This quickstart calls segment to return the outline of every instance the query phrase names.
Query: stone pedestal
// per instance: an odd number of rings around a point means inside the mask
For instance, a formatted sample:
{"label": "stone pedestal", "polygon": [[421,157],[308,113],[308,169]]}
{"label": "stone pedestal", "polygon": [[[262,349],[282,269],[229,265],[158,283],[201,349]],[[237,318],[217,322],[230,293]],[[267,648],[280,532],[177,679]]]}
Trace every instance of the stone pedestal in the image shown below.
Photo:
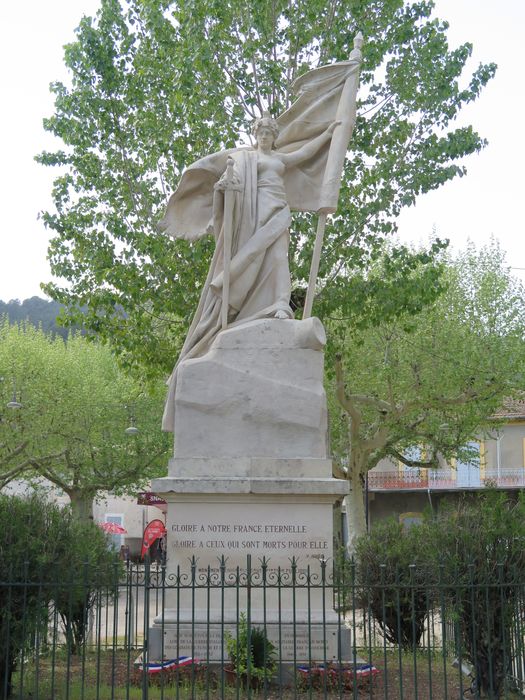
{"label": "stone pedestal", "polygon": [[[167,592],[165,610],[155,623],[163,628],[165,656],[191,654],[217,662],[226,656],[221,642],[224,629],[232,628],[240,613],[249,611],[253,625],[265,625],[270,637],[279,642],[281,661],[337,656],[338,628],[330,586],[322,587],[322,561],[326,561],[326,580],[331,575],[333,554],[333,506],[349,492],[347,483],[333,478],[331,462],[327,456],[327,414],[323,380],[324,329],[317,319],[298,321],[269,319],[252,322],[220,333],[205,357],[186,361],[178,369],[175,403],[175,457],[170,461],[168,477],[153,482],[153,490],[167,500],[168,582],[175,584]],[[206,580],[217,584],[209,593]],[[176,575],[184,572],[191,575],[187,580]],[[193,579],[189,569],[194,561]]]}

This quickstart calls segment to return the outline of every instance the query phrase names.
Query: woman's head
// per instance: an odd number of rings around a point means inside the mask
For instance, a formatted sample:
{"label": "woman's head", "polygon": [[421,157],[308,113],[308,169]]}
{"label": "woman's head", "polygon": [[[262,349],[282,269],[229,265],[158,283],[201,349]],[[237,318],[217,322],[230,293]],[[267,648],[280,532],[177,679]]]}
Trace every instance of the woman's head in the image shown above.
{"label": "woman's head", "polygon": [[279,134],[279,127],[276,120],[272,118],[269,112],[265,111],[261,118],[255,120],[252,130],[252,133],[258,141],[258,133],[261,129],[263,134],[270,133],[272,138],[272,144],[276,140]]}

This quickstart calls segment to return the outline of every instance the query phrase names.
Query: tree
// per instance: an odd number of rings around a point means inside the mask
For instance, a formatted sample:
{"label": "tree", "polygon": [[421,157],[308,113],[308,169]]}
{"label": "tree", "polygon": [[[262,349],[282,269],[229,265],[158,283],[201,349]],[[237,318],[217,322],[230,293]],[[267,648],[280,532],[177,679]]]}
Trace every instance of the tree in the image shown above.
{"label": "tree", "polygon": [[58,566],[55,570],[54,583],[51,590],[54,606],[62,623],[68,652],[74,655],[82,654],[82,645],[87,641],[91,610],[103,600],[111,600],[118,592],[118,584],[123,572],[123,564],[119,557],[119,553],[110,545],[109,538],[97,525],[77,520],[70,508],[60,510],[63,526],[61,547],[63,552]]}
{"label": "tree", "polygon": [[[0,495],[0,559],[3,573],[0,588],[0,686],[3,697],[10,697],[12,689],[12,676],[20,659],[22,650],[30,650],[47,631],[49,605],[52,600],[62,616],[70,651],[74,653],[71,616],[74,610],[80,619],[87,620],[89,600],[95,590],[108,587],[118,573],[118,556],[109,550],[103,533],[91,523],[81,525],[73,519],[69,509],[63,509],[34,495],[27,499]],[[75,638],[77,642],[85,640],[83,634]]]}
{"label": "tree", "polygon": [[[388,456],[409,466],[439,468],[439,456],[447,460],[456,456],[472,458],[465,446],[496,424],[491,417],[506,398],[525,388],[524,364],[525,360],[525,311],[523,286],[510,275],[502,253],[495,242],[477,251],[472,245],[456,260],[448,260],[442,278],[447,287],[433,304],[413,315],[411,309],[390,315],[391,309],[403,301],[403,292],[398,293],[396,272],[390,269],[391,259],[379,260],[368,274],[367,287],[375,292],[367,300],[375,325],[360,324],[335,316],[329,323],[329,358],[335,356],[334,363],[328,362],[333,420],[332,444],[339,466],[337,475],[350,480],[352,492],[348,508],[350,541],[365,530],[363,487],[367,472]],[[424,259],[405,281],[404,285],[416,287],[432,278],[433,263],[427,271]],[[359,288],[357,276],[352,285]]]}
{"label": "tree", "polygon": [[[11,368],[0,366],[0,489],[12,479],[32,466],[31,460],[32,450],[28,449],[30,440],[39,441],[43,438],[34,431],[32,436],[22,428],[21,415],[16,406],[18,402],[16,380],[10,373]],[[66,338],[69,330],[56,326],[56,318],[61,308],[59,304],[36,297],[32,297],[21,302],[16,299],[5,303],[0,301],[0,323],[8,322],[12,324],[22,322],[26,322],[40,328],[46,333],[53,333]],[[46,461],[54,460],[54,453],[49,453],[46,457]],[[40,459],[44,459],[43,454]]]}
{"label": "tree", "polygon": [[[38,156],[41,163],[62,168],[52,190],[55,210],[43,213],[45,223],[54,233],[49,250],[52,272],[67,282],[46,284],[45,291],[66,307],[65,321],[79,323],[111,344],[125,364],[137,367],[148,377],[170,371],[198,299],[213,244],[207,239],[193,245],[159,236],[155,227],[184,166],[206,153],[235,145],[240,133],[246,141],[250,121],[266,106],[276,115],[290,104],[292,80],[313,66],[347,58],[358,29],[366,37],[358,119],[344,173],[339,213],[329,224],[320,275],[317,312],[321,317],[348,301],[346,283],[349,275],[368,263],[381,239],[396,229],[395,218],[402,207],[412,205],[418,196],[466,172],[461,158],[481,149],[485,142],[471,127],[453,128],[453,120],[464,105],[475,99],[496,70],[494,64],[482,65],[469,77],[462,76],[472,49],[470,43],[451,50],[446,39],[447,23],[435,18],[431,1],[364,0],[261,3],[257,0],[171,2],[128,0],[123,9],[119,0],[104,0],[96,19],[83,18],[77,31],[77,40],[66,47],[65,62],[71,74],[71,86],[54,82],[55,112],[44,127],[63,141],[63,150]],[[313,218],[299,214],[294,220],[291,253],[293,282],[298,291],[306,285],[313,243]]]}
{"label": "tree", "polygon": [[[18,356],[18,349],[16,343],[9,350],[7,340],[17,334],[17,330],[9,330],[8,322],[6,318],[0,320],[0,489],[10,481],[39,465],[45,465],[63,457],[62,451],[55,445],[46,445],[46,425],[42,411],[43,405],[27,404],[22,412],[20,412],[22,395],[21,386],[25,389],[27,380],[32,380],[45,373],[36,356],[34,358],[37,364],[30,371],[29,367],[30,361],[23,365],[23,372],[17,371],[24,359]],[[22,385],[22,374],[26,375]]]}
{"label": "tree", "polygon": [[[146,394],[140,384],[122,373],[108,349],[77,336],[70,336],[65,343],[60,337],[52,339],[33,327],[9,326],[5,321],[0,327],[0,367],[4,376],[14,380],[21,408],[2,409],[9,419],[0,424],[0,474],[12,478],[18,475],[43,477],[69,496],[74,516],[83,521],[92,518],[92,502],[101,491],[121,493],[137,488],[153,476],[163,475],[169,442],[160,430],[164,388],[159,385]],[[135,421],[138,432],[133,435],[126,434],[125,429]]]}
{"label": "tree", "polygon": [[0,377],[0,489],[2,488],[26,468],[30,465],[26,459],[24,452],[27,446],[27,441],[21,436],[18,428],[19,424],[17,420],[19,416],[15,411],[16,397],[6,389],[5,377]]}

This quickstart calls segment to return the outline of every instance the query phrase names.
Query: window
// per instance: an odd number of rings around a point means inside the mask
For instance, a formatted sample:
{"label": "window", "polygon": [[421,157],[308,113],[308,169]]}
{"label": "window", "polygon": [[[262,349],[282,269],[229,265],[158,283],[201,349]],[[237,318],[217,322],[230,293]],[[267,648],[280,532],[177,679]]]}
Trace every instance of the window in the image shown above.
{"label": "window", "polygon": [[485,466],[485,447],[483,441],[471,441],[465,446],[471,449],[473,453],[470,459],[463,459],[457,458],[455,462],[456,474],[456,483],[458,487],[469,488],[481,487],[484,478]]}
{"label": "window", "polygon": [[[111,546],[115,549],[120,550],[121,545],[124,543],[124,536],[121,534],[112,534],[109,539]],[[124,519],[122,514],[105,514],[105,522],[115,523],[123,527],[123,519]]]}

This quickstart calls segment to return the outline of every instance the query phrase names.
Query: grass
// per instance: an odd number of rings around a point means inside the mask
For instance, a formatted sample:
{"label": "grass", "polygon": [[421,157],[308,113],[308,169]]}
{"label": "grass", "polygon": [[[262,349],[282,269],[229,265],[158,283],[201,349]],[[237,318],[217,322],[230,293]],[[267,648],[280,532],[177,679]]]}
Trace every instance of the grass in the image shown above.
{"label": "grass", "polygon": [[[352,700],[459,700],[468,687],[468,680],[460,683],[458,671],[452,667],[451,658],[444,661],[440,653],[425,654],[419,651],[416,655],[389,651],[385,654],[375,649],[370,659],[380,672],[371,683],[366,682],[359,688],[341,688],[336,680],[331,687],[319,678],[312,684],[303,678],[294,685],[292,675],[286,687],[279,688],[274,684],[266,688],[245,690],[240,683],[231,686],[217,669],[188,668],[167,672],[162,682],[159,676],[152,677],[144,695],[142,672],[134,667],[134,661],[139,652],[135,650],[132,655],[122,650],[89,653],[84,657],[68,657],[62,652],[57,652],[54,658],[42,657],[25,665],[23,674],[19,671],[15,674],[13,700],[241,700],[250,697],[254,700],[317,700],[321,698]],[[509,690],[503,700],[511,700],[524,697]]]}

